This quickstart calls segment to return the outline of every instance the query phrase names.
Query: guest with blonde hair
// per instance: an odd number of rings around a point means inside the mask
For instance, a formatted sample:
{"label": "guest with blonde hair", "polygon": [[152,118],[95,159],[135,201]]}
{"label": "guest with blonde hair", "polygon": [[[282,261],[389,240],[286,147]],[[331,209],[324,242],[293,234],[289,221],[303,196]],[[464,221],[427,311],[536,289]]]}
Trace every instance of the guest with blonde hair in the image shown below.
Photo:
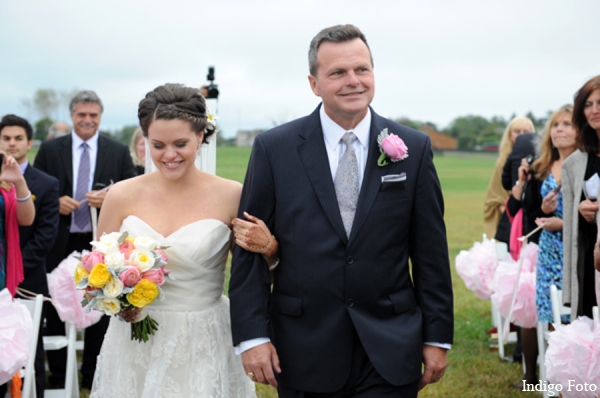
{"label": "guest with blonde hair", "polygon": [[538,242],[539,246],[538,257],[536,272],[536,299],[538,321],[551,323],[554,321],[550,293],[550,286],[554,285],[562,291],[563,247],[563,197],[560,191],[562,166],[565,159],[576,150],[576,129],[572,126],[573,105],[565,105],[553,113],[547,123],[540,147],[540,154],[537,160],[532,165],[536,177],[541,183],[540,193],[542,200],[541,211],[548,216],[535,219],[536,224],[543,227]]}
{"label": "guest with blonde hair", "polygon": [[130,151],[131,155],[137,174],[140,175],[144,174],[145,170],[146,146],[145,139],[143,135],[143,131],[141,127],[137,127],[134,132],[131,138],[130,145]]}
{"label": "guest with blonde hair", "polygon": [[484,229],[485,233],[489,239],[495,238],[498,226],[505,208],[506,201],[511,193],[502,187],[502,170],[508,156],[512,150],[516,139],[519,135],[534,132],[534,127],[533,123],[529,118],[523,117],[516,117],[509,122],[503,134],[499,148],[499,154],[486,194],[484,202]]}

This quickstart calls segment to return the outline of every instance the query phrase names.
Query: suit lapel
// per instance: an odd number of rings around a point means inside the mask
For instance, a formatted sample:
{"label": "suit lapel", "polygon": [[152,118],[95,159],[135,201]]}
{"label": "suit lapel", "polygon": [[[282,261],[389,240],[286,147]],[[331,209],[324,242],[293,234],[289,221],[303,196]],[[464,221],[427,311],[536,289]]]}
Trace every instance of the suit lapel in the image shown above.
{"label": "suit lapel", "polygon": [[73,180],[72,152],[72,139],[70,135],[69,134],[65,140],[62,143],[60,150],[61,159],[67,180],[66,187],[72,187],[72,192],[70,196],[72,196],[74,191]]}
{"label": "suit lapel", "polygon": [[35,185],[35,175],[31,170],[33,165],[29,164],[28,164],[23,175],[26,182],[31,192],[32,186]]}
{"label": "suit lapel", "polygon": [[377,140],[378,135],[385,127],[381,118],[371,109],[372,119],[370,131],[368,154],[366,163],[355,216],[350,237],[350,243],[360,230],[366,220],[370,210],[379,191],[381,184],[381,177],[386,173],[386,168],[377,166],[377,162],[380,152]]}
{"label": "suit lapel", "polygon": [[300,133],[301,144],[298,147],[298,153],[316,193],[325,214],[340,237],[346,242],[347,238],[340,212],[333,182],[327,153],[320,122],[319,112],[319,108],[309,116],[306,130]]}
{"label": "suit lapel", "polygon": [[[95,168],[93,180],[93,186],[100,180],[100,176],[103,174],[106,163],[104,159],[106,155],[107,151],[106,146],[107,143],[105,138],[101,135],[99,135],[98,140],[98,147],[97,151]],[[100,134],[99,132],[96,134]]]}

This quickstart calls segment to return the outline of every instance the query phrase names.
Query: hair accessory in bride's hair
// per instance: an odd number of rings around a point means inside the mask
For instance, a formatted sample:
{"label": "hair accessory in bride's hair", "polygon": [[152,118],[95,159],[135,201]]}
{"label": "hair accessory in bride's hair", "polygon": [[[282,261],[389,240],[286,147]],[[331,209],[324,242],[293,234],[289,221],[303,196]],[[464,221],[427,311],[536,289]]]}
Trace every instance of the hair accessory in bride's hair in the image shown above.
{"label": "hair accessory in bride's hair", "polygon": [[205,127],[209,130],[215,130],[216,128],[216,121],[218,118],[216,114],[212,112],[208,106],[206,108],[207,117],[206,115],[207,123],[207,127]]}

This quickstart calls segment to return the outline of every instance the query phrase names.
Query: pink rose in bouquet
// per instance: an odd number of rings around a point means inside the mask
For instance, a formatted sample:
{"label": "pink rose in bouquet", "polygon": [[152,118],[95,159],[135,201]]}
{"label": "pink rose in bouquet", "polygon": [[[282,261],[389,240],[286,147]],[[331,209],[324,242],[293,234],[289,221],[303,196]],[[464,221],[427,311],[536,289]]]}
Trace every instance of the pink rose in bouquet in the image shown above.
{"label": "pink rose in bouquet", "polygon": [[145,272],[141,275],[142,278],[154,283],[159,286],[161,286],[165,281],[165,275],[167,275],[170,271],[165,270],[165,266],[161,266],[159,269],[155,268]]}
{"label": "pink rose in bouquet", "polygon": [[127,260],[129,259],[131,254],[135,248],[134,244],[129,240],[127,238],[119,247],[119,251],[123,254],[125,259]]}
{"label": "pink rose in bouquet", "polygon": [[126,266],[124,270],[119,274],[119,279],[123,282],[124,286],[129,287],[135,286],[142,278],[140,273],[137,267],[133,266]]}
{"label": "pink rose in bouquet", "polygon": [[104,261],[104,255],[101,253],[96,251],[92,251],[92,252],[86,254],[82,257],[81,261],[82,267],[84,267],[89,273],[93,269],[96,264],[103,263]]}
{"label": "pink rose in bouquet", "polygon": [[[162,249],[159,248],[155,250],[155,251],[161,258],[163,262],[167,263],[168,259],[168,257]],[[167,275],[170,272],[165,270]]]}

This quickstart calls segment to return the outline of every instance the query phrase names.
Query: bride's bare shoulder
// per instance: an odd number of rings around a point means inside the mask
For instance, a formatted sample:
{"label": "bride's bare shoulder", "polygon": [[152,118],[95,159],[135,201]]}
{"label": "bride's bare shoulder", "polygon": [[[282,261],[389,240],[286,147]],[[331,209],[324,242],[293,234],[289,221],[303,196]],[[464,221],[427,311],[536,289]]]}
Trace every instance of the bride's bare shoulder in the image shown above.
{"label": "bride's bare shoulder", "polygon": [[214,186],[220,193],[229,197],[233,196],[238,198],[238,201],[241,194],[242,188],[242,184],[236,181],[231,180],[216,176],[211,176],[213,181]]}
{"label": "bride's bare shoulder", "polygon": [[107,194],[107,199],[122,201],[137,200],[138,196],[143,194],[143,192],[151,187],[153,178],[152,174],[146,174],[120,181],[114,184],[109,190]]}

